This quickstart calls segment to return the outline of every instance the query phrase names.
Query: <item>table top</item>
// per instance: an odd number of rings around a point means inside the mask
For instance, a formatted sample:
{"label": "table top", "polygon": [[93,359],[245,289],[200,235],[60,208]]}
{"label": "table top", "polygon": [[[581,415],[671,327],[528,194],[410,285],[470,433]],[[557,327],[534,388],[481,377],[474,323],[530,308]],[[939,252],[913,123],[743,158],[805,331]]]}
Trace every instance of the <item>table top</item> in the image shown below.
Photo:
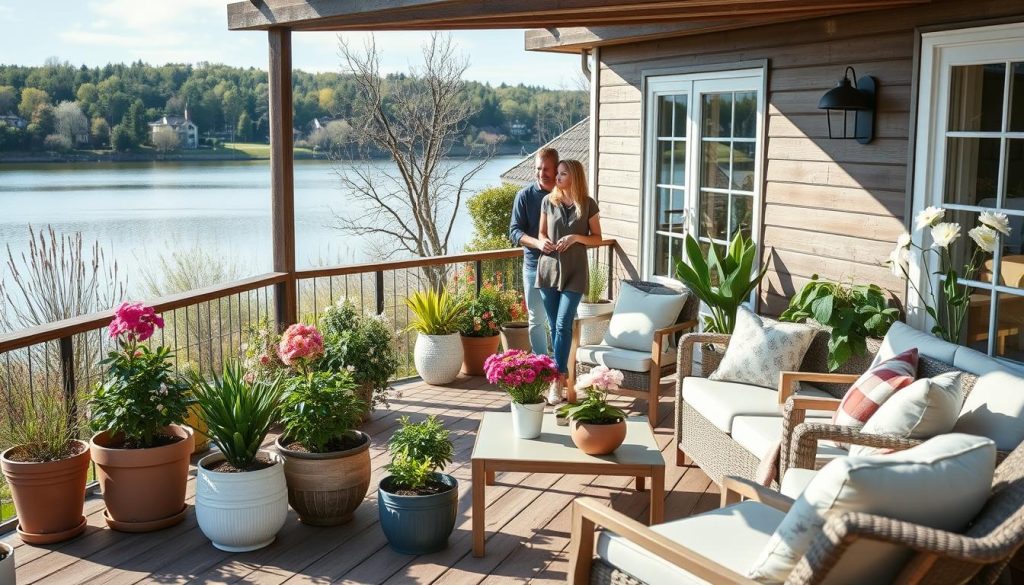
{"label": "table top", "polygon": [[585,454],[576,447],[569,434],[569,426],[557,426],[553,413],[545,413],[541,435],[535,439],[521,439],[514,436],[511,412],[486,412],[481,421],[471,459],[478,459],[548,463],[583,463],[588,464],[665,466],[664,459],[646,417],[639,416],[627,418],[627,434],[624,442],[615,452],[606,456],[593,456]]}

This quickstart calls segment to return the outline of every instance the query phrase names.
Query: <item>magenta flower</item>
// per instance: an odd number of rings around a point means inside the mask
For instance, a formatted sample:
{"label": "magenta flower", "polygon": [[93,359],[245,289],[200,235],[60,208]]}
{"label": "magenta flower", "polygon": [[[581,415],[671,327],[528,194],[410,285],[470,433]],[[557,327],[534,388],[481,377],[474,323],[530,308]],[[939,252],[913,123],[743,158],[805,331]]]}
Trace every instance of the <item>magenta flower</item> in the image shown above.
{"label": "magenta flower", "polygon": [[108,326],[108,333],[111,338],[116,338],[123,335],[133,341],[145,341],[151,337],[156,328],[163,328],[165,323],[162,317],[156,313],[152,307],[145,306],[140,302],[124,302],[116,309],[114,318]]}
{"label": "magenta flower", "polygon": [[278,349],[278,354],[282,362],[286,365],[292,365],[297,362],[305,360],[313,360],[321,356],[324,350],[322,336],[314,325],[294,324],[287,328],[282,337]]}

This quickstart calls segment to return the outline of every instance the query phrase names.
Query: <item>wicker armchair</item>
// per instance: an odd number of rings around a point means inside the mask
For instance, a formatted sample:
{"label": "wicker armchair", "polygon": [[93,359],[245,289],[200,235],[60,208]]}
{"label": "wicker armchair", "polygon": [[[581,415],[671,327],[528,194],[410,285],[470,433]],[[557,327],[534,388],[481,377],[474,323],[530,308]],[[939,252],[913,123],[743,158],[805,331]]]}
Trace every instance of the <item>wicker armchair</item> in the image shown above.
{"label": "wicker armchair", "polygon": [[[789,584],[823,583],[851,547],[866,540],[893,543],[913,551],[898,578],[899,583],[995,583],[1024,541],[1024,448],[1017,448],[996,468],[991,493],[985,505],[963,533],[955,533],[875,515],[849,512],[834,515],[828,520],[808,551],[785,581]],[[593,584],[642,585],[643,581],[594,556],[595,526],[599,525],[634,545],[698,578],[717,583],[755,583],[738,571],[715,562],[595,500],[583,498],[574,501],[569,582],[576,585]],[[787,511],[794,500],[748,481],[730,477],[723,481],[722,508],[748,499],[763,507]]]}

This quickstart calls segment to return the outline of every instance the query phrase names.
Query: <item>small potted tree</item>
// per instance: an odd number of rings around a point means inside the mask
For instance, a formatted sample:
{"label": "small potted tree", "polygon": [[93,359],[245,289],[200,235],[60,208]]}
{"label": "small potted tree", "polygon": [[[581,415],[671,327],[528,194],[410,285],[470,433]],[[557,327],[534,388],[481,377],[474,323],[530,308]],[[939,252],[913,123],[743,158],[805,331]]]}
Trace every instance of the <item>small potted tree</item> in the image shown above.
{"label": "small potted tree", "polygon": [[488,381],[497,385],[511,396],[511,408],[514,432],[517,437],[524,439],[532,439],[540,436],[545,405],[544,394],[550,383],[558,378],[557,365],[550,356],[529,353],[519,350],[509,350],[499,354],[490,356],[486,361],[484,367]]}
{"label": "small potted tree", "polygon": [[198,463],[196,490],[196,515],[199,527],[216,548],[230,552],[239,552],[259,549],[270,544],[286,521],[288,505],[283,463],[276,453],[260,449],[277,412],[283,387],[281,377],[256,379],[250,382],[238,362],[227,362],[220,377],[210,382],[194,370],[191,375],[192,389],[201,417],[206,424],[209,438],[220,451],[204,456]]}
{"label": "small potted tree", "polygon": [[89,400],[93,428],[99,430],[90,441],[91,458],[96,463],[96,475],[106,507],[105,518],[110,527],[120,531],[143,532],[161,529],[178,523],[185,518],[185,495],[190,457],[194,447],[193,430],[180,424],[186,418],[189,399],[186,385],[172,372],[171,351],[163,346],[152,349],[142,343],[151,337],[156,329],[164,326],[163,320],[152,307],[126,302],[117,309],[108,334],[118,342],[118,348],[100,363],[108,366],[103,378],[94,389]]}
{"label": "small potted tree", "polygon": [[317,371],[314,365],[318,356],[314,351],[299,357],[287,346],[296,344],[287,331],[282,340],[282,359],[299,371],[288,383],[281,411],[284,432],[276,441],[277,448],[284,460],[284,470],[288,488],[288,501],[304,523],[321,526],[338,525],[349,521],[364,498],[370,484],[371,468],[369,451],[370,437],[354,428],[360,421],[364,411],[364,402],[358,394],[359,387],[348,370],[333,372]]}
{"label": "small potted tree", "polygon": [[612,453],[622,444],[626,436],[625,411],[607,403],[607,393],[618,389],[624,378],[620,370],[611,370],[604,366],[596,366],[586,374],[582,375],[576,385],[577,390],[586,390],[586,396],[580,403],[563,405],[560,409],[570,420],[570,435],[575,445],[583,452],[592,455],[606,455]]}
{"label": "small potted tree", "polygon": [[[604,296],[606,290],[608,274],[604,266],[595,262],[590,268],[588,275],[588,288],[577,309],[577,315],[580,319],[608,314],[614,312],[614,304]],[[592,345],[601,343],[607,323],[583,323],[580,330],[580,345]]]}
{"label": "small potted tree", "polygon": [[17,392],[7,404],[7,422],[0,426],[0,441],[5,445],[14,445],[0,454],[0,465],[11,492],[18,518],[17,530],[23,542],[36,545],[50,544],[77,537],[87,526],[83,511],[86,482],[90,459],[88,443],[77,439],[77,427],[71,422],[64,400],[47,389],[32,396],[28,391]]}
{"label": "small potted tree", "polygon": [[392,548],[399,553],[416,555],[432,553],[447,548],[448,539],[454,527],[458,508],[458,482],[453,476],[437,472],[451,462],[454,450],[447,431],[436,417],[431,416],[421,422],[413,425],[407,416],[400,419],[401,426],[388,443],[393,460],[386,468],[390,475],[381,480],[378,491],[380,525]]}
{"label": "small potted tree", "polygon": [[407,329],[417,333],[414,351],[414,363],[418,374],[427,384],[448,384],[457,378],[463,359],[463,351],[459,333],[459,321],[465,310],[465,304],[443,290],[417,291],[405,301],[414,318]]}

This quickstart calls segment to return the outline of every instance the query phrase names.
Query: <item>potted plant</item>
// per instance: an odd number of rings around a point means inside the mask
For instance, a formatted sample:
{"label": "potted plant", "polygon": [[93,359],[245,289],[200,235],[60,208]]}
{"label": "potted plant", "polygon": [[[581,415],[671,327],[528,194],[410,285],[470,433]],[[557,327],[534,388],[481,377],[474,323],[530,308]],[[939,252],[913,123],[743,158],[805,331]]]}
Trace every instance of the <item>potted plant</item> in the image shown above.
{"label": "potted plant", "polygon": [[624,378],[620,370],[611,370],[600,364],[580,377],[576,385],[577,390],[586,390],[586,396],[580,403],[563,405],[559,410],[570,419],[570,435],[575,445],[582,451],[590,455],[606,455],[615,451],[624,441],[626,433],[625,411],[607,403],[607,392],[618,390]]}
{"label": "potted plant", "polygon": [[[608,273],[604,266],[595,262],[590,268],[588,275],[588,288],[577,309],[577,317],[583,318],[611,314],[614,310],[614,304],[608,299],[603,296],[607,286]],[[606,324],[600,323],[583,323],[580,330],[580,345],[594,345],[602,342]]]}
{"label": "potted plant", "polygon": [[867,355],[869,338],[875,349],[880,346],[881,340],[890,327],[899,317],[899,310],[888,306],[889,302],[883,290],[876,285],[848,285],[819,279],[814,274],[811,279],[790,302],[789,307],[780,315],[780,320],[801,323],[811,319],[831,330],[828,346],[827,364],[830,371],[835,371],[844,365],[853,356]]}
{"label": "potted plant", "polygon": [[297,336],[302,334],[298,327],[306,327],[307,337],[317,330],[307,326],[291,326],[282,339],[282,357],[297,368],[298,375],[289,380],[280,413],[285,432],[276,441],[277,448],[284,460],[284,470],[288,488],[288,501],[304,523],[321,526],[337,525],[350,521],[353,513],[363,500],[370,484],[371,470],[369,448],[371,437],[353,428],[360,422],[366,404],[358,394],[359,388],[349,371],[326,372],[316,370],[314,364],[318,356],[315,343],[298,344],[306,348],[315,348],[300,357],[287,346],[296,346]]}
{"label": "potted plant", "polygon": [[446,384],[452,382],[458,375],[463,359],[463,351],[459,336],[459,321],[465,310],[465,304],[443,290],[437,291],[433,290],[419,291],[411,295],[405,302],[414,317],[407,330],[418,332],[414,350],[414,364],[419,375],[427,384]]}
{"label": "potted plant", "polygon": [[378,492],[380,525],[393,549],[399,553],[416,555],[432,553],[446,548],[449,537],[454,527],[458,508],[458,482],[453,476],[437,472],[452,461],[454,449],[448,432],[434,415],[414,425],[407,416],[400,419],[400,428],[392,437],[388,445],[393,459],[386,469],[391,474],[380,481]]}
{"label": "potted plant", "polygon": [[489,356],[484,365],[488,382],[496,384],[511,396],[511,408],[514,432],[517,437],[524,439],[532,439],[540,436],[545,404],[544,394],[550,383],[558,378],[557,366],[550,356],[533,354],[518,350],[509,350],[500,354]]}
{"label": "potted plant", "polygon": [[365,315],[360,313],[352,302],[344,299],[328,308],[320,318],[319,323],[324,341],[324,355],[316,364],[317,369],[332,372],[348,371],[357,387],[357,392],[362,401],[364,409],[357,424],[368,420],[371,412],[379,406],[388,407],[388,392],[390,388],[390,381],[398,371],[399,361],[395,345],[394,329],[384,315]]}
{"label": "potted plant", "polygon": [[162,346],[152,349],[142,343],[151,337],[156,328],[163,328],[164,321],[150,306],[125,302],[118,308],[108,330],[111,337],[117,339],[118,348],[100,363],[108,367],[89,399],[93,428],[99,430],[90,441],[91,458],[96,463],[96,475],[106,507],[105,517],[109,527],[126,532],[144,532],[168,527],[182,521],[185,515],[185,494],[190,456],[194,449],[193,430],[180,424],[186,417],[189,397],[186,385],[172,371],[170,350]]}
{"label": "potted plant", "polygon": [[192,389],[201,416],[207,426],[209,438],[220,451],[202,457],[197,466],[196,495],[196,516],[200,529],[216,548],[230,552],[239,552],[259,549],[270,544],[286,520],[288,507],[283,462],[276,453],[260,449],[277,412],[283,387],[282,378],[247,380],[243,369],[237,362],[229,361],[224,366],[221,376],[210,382],[193,369],[191,376]]}
{"label": "potted plant", "polygon": [[533,351],[529,335],[529,323],[525,319],[528,313],[523,296],[519,293],[514,293],[516,301],[511,305],[509,316],[511,320],[500,326],[500,333],[501,345],[504,350],[516,349],[528,352]]}
{"label": "potted plant", "polygon": [[488,357],[497,353],[499,341],[500,326],[510,320],[510,308],[515,305],[515,293],[503,290],[500,284],[485,283],[478,292],[468,289],[464,294],[466,309],[460,321],[460,331],[464,354],[462,372],[468,375],[484,375],[484,362]]}
{"label": "potted plant", "polygon": [[5,445],[14,445],[0,454],[0,466],[10,489],[18,519],[17,530],[23,542],[34,545],[53,544],[81,535],[87,526],[83,510],[88,469],[90,461],[88,444],[77,439],[77,428],[70,419],[64,400],[48,391],[37,392],[34,396],[25,391],[16,393],[7,405],[7,422],[0,427],[0,441]]}

